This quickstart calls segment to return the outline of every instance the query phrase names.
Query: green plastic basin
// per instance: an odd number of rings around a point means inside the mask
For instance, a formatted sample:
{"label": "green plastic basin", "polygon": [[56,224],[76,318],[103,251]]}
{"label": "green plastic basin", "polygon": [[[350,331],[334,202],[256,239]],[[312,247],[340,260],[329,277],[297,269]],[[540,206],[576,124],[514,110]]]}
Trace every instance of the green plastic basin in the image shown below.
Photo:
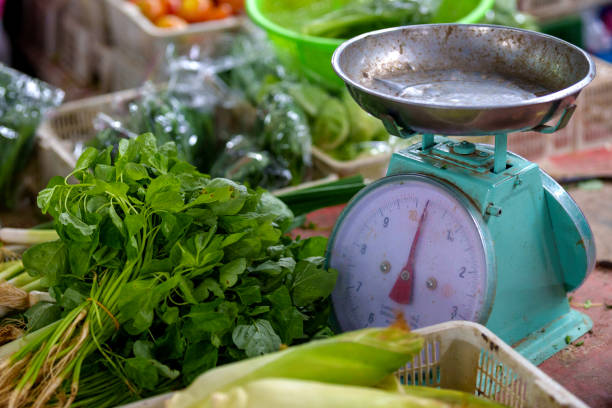
{"label": "green plastic basin", "polygon": [[[280,58],[286,64],[302,72],[312,79],[330,88],[340,88],[344,85],[332,69],[331,60],[334,50],[346,39],[333,39],[304,35],[299,32],[299,28],[302,22],[310,18],[317,17],[351,2],[347,0],[246,0],[246,9],[252,20],[266,31],[269,38],[277,50]],[[436,16],[432,19],[431,23],[477,23],[483,18],[487,11],[491,9],[495,0],[443,0]]]}

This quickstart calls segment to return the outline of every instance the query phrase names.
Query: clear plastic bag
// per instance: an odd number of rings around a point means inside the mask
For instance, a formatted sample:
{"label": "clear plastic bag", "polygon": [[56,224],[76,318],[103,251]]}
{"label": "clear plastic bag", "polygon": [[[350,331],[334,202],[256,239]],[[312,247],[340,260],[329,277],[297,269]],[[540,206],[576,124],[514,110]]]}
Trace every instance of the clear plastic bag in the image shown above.
{"label": "clear plastic bag", "polygon": [[0,207],[5,206],[10,207],[14,199],[13,195],[20,172],[26,165],[33,147],[35,132],[45,113],[49,110],[60,105],[64,97],[64,92],[38,80],[0,64]]}

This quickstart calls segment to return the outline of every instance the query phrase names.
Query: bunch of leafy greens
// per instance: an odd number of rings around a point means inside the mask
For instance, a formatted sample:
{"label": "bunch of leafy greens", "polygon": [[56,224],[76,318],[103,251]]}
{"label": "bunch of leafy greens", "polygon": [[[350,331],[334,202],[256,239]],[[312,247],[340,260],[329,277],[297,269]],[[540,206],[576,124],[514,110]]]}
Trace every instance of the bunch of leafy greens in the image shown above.
{"label": "bunch of leafy greens", "polygon": [[14,191],[17,183],[19,173],[27,162],[33,146],[35,132],[46,110],[59,105],[63,99],[64,93],[46,84],[0,64],[0,206],[12,204]]}
{"label": "bunch of leafy greens", "polygon": [[325,237],[294,241],[282,234],[294,217],[282,202],[262,189],[254,191],[227,179],[211,179],[177,157],[177,148],[172,142],[158,147],[154,135],[145,134],[131,140],[120,140],[116,153],[111,146],[102,151],[90,147],[81,155],[72,174],[80,183],[68,184],[65,178],[54,178],[38,198],[39,207],[53,216],[60,240],[31,247],[22,258],[29,273],[46,278],[57,304],[47,304],[47,313],[37,312],[37,330],[19,341],[19,349],[0,365],[0,389],[12,391],[0,395],[0,405],[41,406],[72,402],[74,406],[111,406],[186,385],[199,374],[217,365],[278,350],[282,344],[289,345],[329,335],[330,295],[338,273],[324,268]]}
{"label": "bunch of leafy greens", "polygon": [[357,0],[348,2],[346,5],[307,22],[302,27],[302,33],[313,36],[344,39],[353,37],[363,33],[385,28],[414,24],[422,24],[430,22],[439,5],[440,0]]}

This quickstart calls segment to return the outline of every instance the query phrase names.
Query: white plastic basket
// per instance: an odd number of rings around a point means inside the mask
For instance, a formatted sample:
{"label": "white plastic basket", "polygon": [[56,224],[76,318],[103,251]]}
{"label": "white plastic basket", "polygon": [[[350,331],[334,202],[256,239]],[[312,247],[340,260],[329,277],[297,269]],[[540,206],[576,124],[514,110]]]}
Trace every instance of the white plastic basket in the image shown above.
{"label": "white plastic basket", "polygon": [[334,158],[315,146],[312,146],[312,158],[314,166],[321,171],[325,173],[336,173],[340,178],[361,174],[365,179],[374,180],[385,176],[388,165],[391,157],[391,153],[380,154],[348,161],[341,161]]}
{"label": "white plastic basket", "polygon": [[[405,368],[398,371],[397,375],[404,383],[458,390],[481,396],[514,408],[589,408],[584,403],[528,361],[484,326],[475,323],[462,321],[444,323],[417,330],[426,339],[423,351]],[[165,402],[172,394],[167,394],[128,405],[125,408],[164,408]]]}
{"label": "white plastic basket", "polygon": [[38,153],[41,176],[41,183],[46,184],[50,178],[57,175],[64,176],[70,173],[76,164],[75,150],[78,144],[92,139],[95,135],[94,120],[99,113],[112,114],[139,96],[139,90],[129,90],[70,102],[61,106],[52,113],[42,122],[37,131],[38,143]]}
{"label": "white plastic basket", "polygon": [[210,54],[214,52],[214,47],[218,37],[226,32],[239,30],[243,26],[245,17],[230,17],[222,20],[191,24],[183,29],[165,29],[157,27],[148,20],[135,5],[125,0],[104,0],[107,5],[109,20],[110,37],[113,45],[124,52],[149,63],[155,63],[164,53],[168,44],[174,44],[179,52],[188,50],[192,45],[196,44],[203,48],[203,54]]}

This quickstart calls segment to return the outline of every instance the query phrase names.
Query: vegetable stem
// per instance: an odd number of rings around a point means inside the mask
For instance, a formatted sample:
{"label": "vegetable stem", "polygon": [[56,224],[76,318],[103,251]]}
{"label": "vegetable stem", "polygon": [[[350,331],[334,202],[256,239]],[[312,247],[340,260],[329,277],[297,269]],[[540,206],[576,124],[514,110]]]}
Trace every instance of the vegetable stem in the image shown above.
{"label": "vegetable stem", "polygon": [[60,238],[55,230],[36,230],[26,229],[4,228],[0,228],[0,241],[8,244],[27,245],[32,245],[40,243],[55,241]]}
{"label": "vegetable stem", "polygon": [[20,261],[15,261],[13,262],[9,262],[11,265],[5,269],[1,272],[0,273],[0,281],[6,281],[12,278],[23,271],[24,269],[23,263]]}
{"label": "vegetable stem", "polygon": [[44,291],[48,289],[48,285],[46,285],[42,277],[38,279],[34,280],[21,287],[21,289],[27,292],[38,291]]}
{"label": "vegetable stem", "polygon": [[17,275],[15,276],[7,282],[18,288],[23,288],[24,290],[28,291],[30,290],[25,289],[25,286],[31,283],[36,280],[37,280],[37,278],[30,275],[26,272],[24,271]]}

